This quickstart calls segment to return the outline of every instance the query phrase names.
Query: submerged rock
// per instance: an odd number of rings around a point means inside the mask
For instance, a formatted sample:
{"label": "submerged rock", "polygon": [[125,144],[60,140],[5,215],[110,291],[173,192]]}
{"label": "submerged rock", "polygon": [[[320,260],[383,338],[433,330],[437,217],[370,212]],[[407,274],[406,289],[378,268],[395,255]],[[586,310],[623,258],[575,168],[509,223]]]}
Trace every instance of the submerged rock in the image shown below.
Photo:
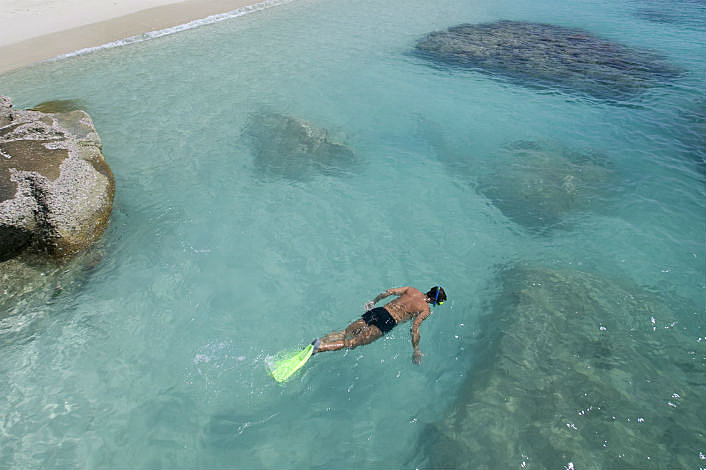
{"label": "submerged rock", "polygon": [[0,95],[0,128],[12,123],[13,115],[12,102],[9,97],[4,96]]}
{"label": "submerged rock", "polygon": [[59,259],[48,258],[41,253],[26,251],[20,255],[8,260],[0,262],[0,321],[7,317],[19,314],[33,315],[49,302],[53,302],[62,295],[74,295],[88,280],[102,260],[102,251],[94,245],[87,250],[69,259]]}
{"label": "submerged rock", "polygon": [[662,58],[652,52],[636,50],[621,44],[599,38],[583,30],[547,24],[515,21],[498,21],[493,23],[456,25],[445,31],[432,32],[416,43],[415,54],[437,63],[468,68],[502,76],[529,86],[549,87],[586,94],[603,99],[623,99],[677,75],[676,69],[667,65]]}
{"label": "submerged rock", "polygon": [[79,110],[51,113],[28,110],[14,110],[10,98],[2,97],[0,101],[0,261],[8,259],[30,246],[56,257],[72,255],[86,248],[102,235],[111,212],[114,193],[114,178],[101,152],[101,142],[89,115]]}
{"label": "submerged rock", "polygon": [[490,199],[508,218],[531,230],[540,231],[566,224],[566,217],[594,208],[601,204],[618,178],[607,159],[593,152],[580,153],[559,145],[529,141],[520,141],[505,147],[493,161],[491,170],[478,176],[478,190]]}
{"label": "submerged rock", "polygon": [[327,130],[317,127],[306,121],[277,113],[261,112],[252,114],[246,127],[245,132],[255,157],[255,167],[260,175],[272,178],[284,178],[294,180],[305,180],[318,173],[337,176],[344,175],[360,163],[355,155],[348,147],[331,139]]}
{"label": "submerged rock", "polygon": [[69,99],[67,100],[56,100],[46,101],[39,104],[29,110],[45,113],[63,113],[78,110],[85,110],[85,105],[81,101]]}
{"label": "submerged rock", "polygon": [[704,443],[706,415],[706,343],[684,333],[679,321],[687,312],[676,312],[636,287],[578,271],[560,271],[538,267],[515,266],[501,274],[502,289],[486,318],[486,356],[477,359],[450,412],[442,421],[429,425],[420,439],[421,449],[413,465],[434,468],[565,468],[570,461],[578,468],[697,468]]}

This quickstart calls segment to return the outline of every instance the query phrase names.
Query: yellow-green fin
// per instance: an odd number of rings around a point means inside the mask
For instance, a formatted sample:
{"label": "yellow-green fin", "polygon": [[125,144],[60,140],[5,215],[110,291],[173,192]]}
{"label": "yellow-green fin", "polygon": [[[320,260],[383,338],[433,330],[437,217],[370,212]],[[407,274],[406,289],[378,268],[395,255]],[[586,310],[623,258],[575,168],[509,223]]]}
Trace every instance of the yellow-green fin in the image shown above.
{"label": "yellow-green fin", "polygon": [[270,373],[275,380],[281,383],[286,381],[290,377],[309,360],[313,353],[314,347],[311,343],[307,347],[300,351],[277,360],[272,365],[270,369]]}

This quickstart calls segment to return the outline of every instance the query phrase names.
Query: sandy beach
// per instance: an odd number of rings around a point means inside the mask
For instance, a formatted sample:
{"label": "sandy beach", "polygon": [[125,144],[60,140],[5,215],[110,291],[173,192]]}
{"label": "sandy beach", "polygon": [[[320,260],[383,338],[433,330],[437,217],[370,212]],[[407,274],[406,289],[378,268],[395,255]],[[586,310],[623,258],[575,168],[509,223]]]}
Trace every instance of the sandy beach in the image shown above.
{"label": "sandy beach", "polygon": [[0,0],[0,73],[2,73],[77,50],[98,46],[151,31],[160,30],[187,23],[191,21],[257,4],[262,0],[92,0],[88,2],[81,0]]}

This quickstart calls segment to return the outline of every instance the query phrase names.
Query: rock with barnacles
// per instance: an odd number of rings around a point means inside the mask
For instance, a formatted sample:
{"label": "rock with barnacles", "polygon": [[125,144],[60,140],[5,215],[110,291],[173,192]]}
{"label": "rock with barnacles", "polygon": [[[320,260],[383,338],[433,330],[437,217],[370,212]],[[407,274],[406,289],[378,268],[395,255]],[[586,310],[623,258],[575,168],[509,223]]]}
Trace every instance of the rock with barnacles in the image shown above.
{"label": "rock with barnacles", "polygon": [[27,249],[43,252],[58,258],[72,255],[87,248],[102,235],[111,212],[114,193],[114,178],[101,152],[101,142],[89,114],[80,110],[47,113],[33,110],[15,110],[9,98],[0,96],[0,262],[9,259]]}

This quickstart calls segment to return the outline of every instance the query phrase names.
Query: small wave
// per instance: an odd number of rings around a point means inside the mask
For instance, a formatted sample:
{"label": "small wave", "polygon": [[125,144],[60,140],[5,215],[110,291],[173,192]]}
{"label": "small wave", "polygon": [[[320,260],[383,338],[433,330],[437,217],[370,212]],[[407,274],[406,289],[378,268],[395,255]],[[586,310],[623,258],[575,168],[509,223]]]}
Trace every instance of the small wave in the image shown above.
{"label": "small wave", "polygon": [[187,23],[159,30],[152,31],[96,46],[81,49],[57,56],[46,61],[56,61],[71,57],[78,56],[101,50],[115,48],[158,38],[184,31],[238,17],[288,3],[295,0],[265,0],[265,1],[250,5],[244,6],[228,12],[208,16],[204,18],[193,20]]}

